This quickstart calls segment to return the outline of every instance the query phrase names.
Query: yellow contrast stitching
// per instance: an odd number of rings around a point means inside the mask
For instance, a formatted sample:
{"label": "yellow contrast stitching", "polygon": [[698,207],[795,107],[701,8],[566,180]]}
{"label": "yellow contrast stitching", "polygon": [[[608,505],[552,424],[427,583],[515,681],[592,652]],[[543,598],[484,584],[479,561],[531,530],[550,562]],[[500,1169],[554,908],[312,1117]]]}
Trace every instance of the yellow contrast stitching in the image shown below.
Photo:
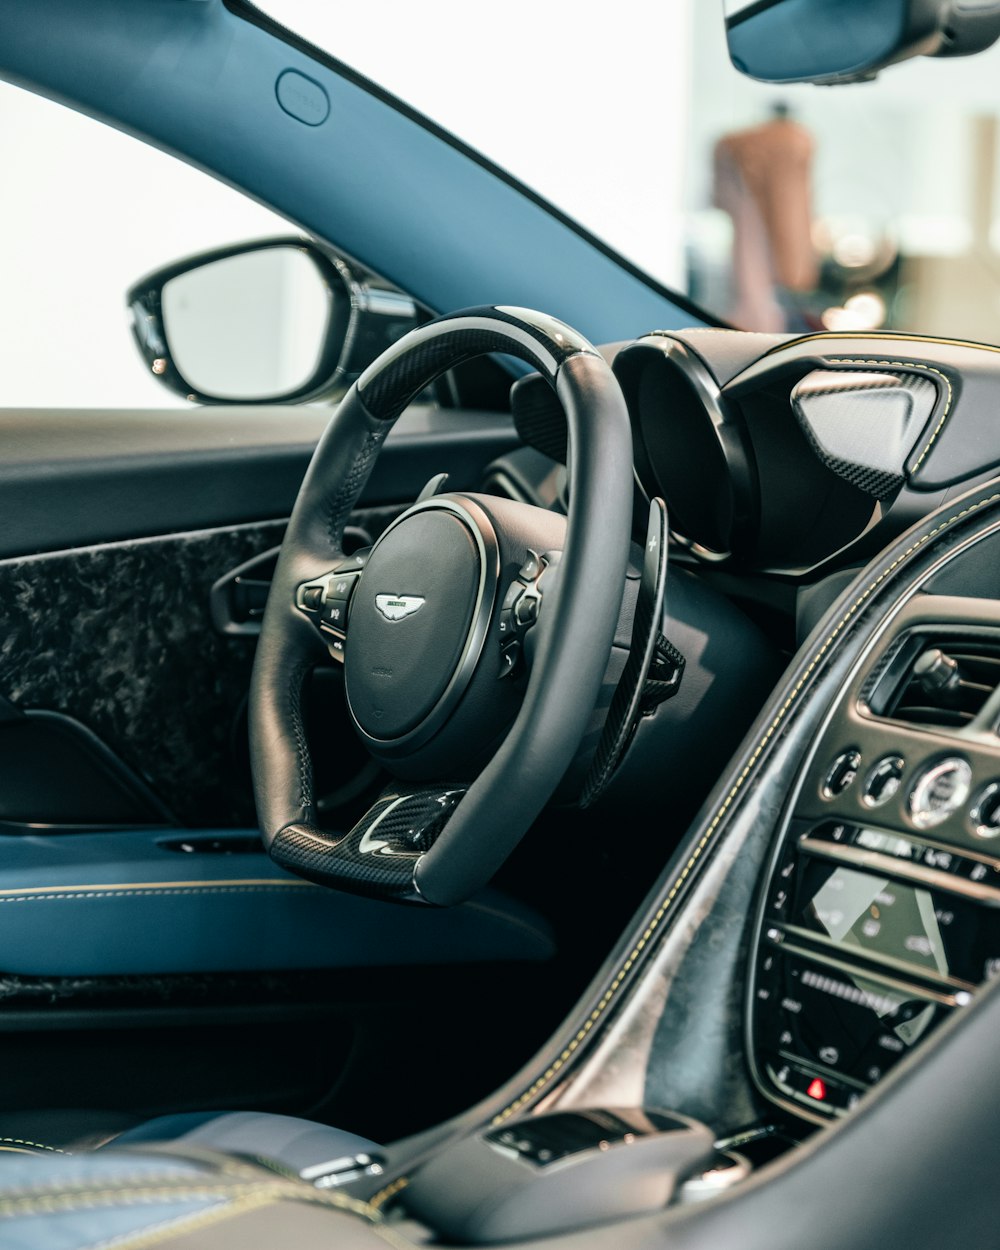
{"label": "yellow contrast stitching", "polygon": [[500,1124],[520,1109],[547,1085],[567,1063],[601,1018],[657,928],[750,774],[789,710],[833,643],[862,605],[889,576],[918,549],[954,523],[991,504],[1000,501],[1000,493],[996,493],[958,512],[913,543],[876,577],[846,611],[810,661],[755,749],[645,930],[621,966],[610,986],[579,1030],[545,1072],[521,1095],[493,1118],[492,1124]]}
{"label": "yellow contrast stitching", "polygon": [[145,1188],[123,1189],[119,1186],[102,1189],[81,1188],[72,1190],[35,1193],[28,1192],[0,1199],[0,1217],[43,1214],[110,1204],[126,1206],[168,1201],[180,1202],[211,1199],[228,1200],[230,1193],[226,1186],[207,1182],[202,1186],[173,1186],[168,1184]]}
{"label": "yellow contrast stitching", "polygon": [[139,1250],[162,1242],[165,1238],[199,1231],[233,1216],[267,1204],[271,1198],[256,1197],[251,1195],[232,1201],[223,1201],[207,1210],[173,1217],[158,1224],[154,1227],[141,1230],[129,1239],[128,1234],[98,1244],[91,1250]]}
{"label": "yellow contrast stitching", "polygon": [[64,1154],[70,1153],[53,1146],[24,1139],[20,1139],[12,1137],[0,1137],[0,1142],[15,1145],[34,1148],[55,1153]]}
{"label": "yellow contrast stitching", "polygon": [[41,1191],[24,1190],[0,1198],[0,1216],[39,1214],[107,1204],[134,1205],[170,1201],[220,1200],[227,1201],[249,1197],[285,1199],[329,1206],[363,1216],[375,1224],[382,1217],[366,1203],[347,1196],[318,1192],[302,1182],[279,1179],[268,1182],[248,1182],[241,1184],[222,1178],[214,1183],[209,1177],[202,1184],[161,1182],[157,1184],[130,1188],[116,1179],[103,1188],[89,1189],[85,1185]]}
{"label": "yellow contrast stitching", "polygon": [[875,332],[869,331],[835,331],[808,334],[789,339],[769,349],[763,356],[770,356],[781,352],[788,348],[815,341],[831,342],[844,339],[875,340],[922,343],[941,346],[950,346],[994,353],[1000,353],[999,346],[967,340],[952,339],[890,331]]}
{"label": "yellow contrast stitching", "polygon": [[377,1211],[388,1201],[409,1185],[409,1177],[401,1176],[385,1187],[368,1200],[368,1205]]}
{"label": "yellow contrast stitching", "polygon": [[[364,1209],[364,1204],[350,1202],[342,1197],[334,1202],[335,1195],[313,1194],[309,1192],[293,1192],[287,1188],[281,1192],[273,1191],[245,1194],[204,1211],[173,1218],[150,1229],[142,1230],[130,1239],[115,1240],[102,1244],[109,1250],[144,1250],[176,1236],[187,1235],[258,1209],[285,1201],[302,1201],[314,1205],[322,1205],[354,1214],[362,1213],[355,1208]],[[372,1231],[399,1250],[411,1250],[410,1243],[364,1211],[365,1216],[372,1222]]]}
{"label": "yellow contrast stitching", "polygon": [[[285,883],[277,882],[272,885],[220,886],[193,886],[177,888],[132,887],[119,889],[112,888],[86,889],[71,887],[60,893],[16,891],[6,895],[0,892],[0,904],[40,901],[73,901],[86,899],[171,896],[214,894],[264,893],[295,888],[297,883]],[[311,884],[303,881],[302,885]]]}
{"label": "yellow contrast stitching", "polygon": [[952,407],[954,395],[952,384],[947,375],[937,368],[917,362],[908,362],[884,360],[851,359],[840,357],[830,357],[831,362],[856,366],[863,365],[909,369],[919,369],[935,374],[943,380],[947,391],[947,397],[941,416],[928,441],[913,466],[912,472],[916,473],[945,424]]}

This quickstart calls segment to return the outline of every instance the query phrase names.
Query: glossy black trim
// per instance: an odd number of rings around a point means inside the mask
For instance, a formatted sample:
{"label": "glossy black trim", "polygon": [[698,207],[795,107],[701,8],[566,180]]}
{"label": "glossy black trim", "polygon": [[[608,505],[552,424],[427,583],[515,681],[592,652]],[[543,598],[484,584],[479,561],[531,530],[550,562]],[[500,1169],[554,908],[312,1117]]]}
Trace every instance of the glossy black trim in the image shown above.
{"label": "glossy black trim", "polygon": [[[298,236],[274,236],[211,249],[176,260],[138,279],[126,293],[126,305],[132,315],[131,331],[138,350],[156,379],[173,392],[188,400],[203,404],[274,404],[302,402],[322,396],[329,391],[347,351],[358,314],[358,301],[353,290],[353,278],[346,264],[331,258],[308,240]],[[163,287],[174,278],[219,261],[278,248],[297,250],[307,256],[316,267],[328,290],[329,312],[322,350],[314,370],[305,383],[291,391],[255,398],[239,399],[202,392],[182,375],[170,345],[170,337],[163,313]]]}

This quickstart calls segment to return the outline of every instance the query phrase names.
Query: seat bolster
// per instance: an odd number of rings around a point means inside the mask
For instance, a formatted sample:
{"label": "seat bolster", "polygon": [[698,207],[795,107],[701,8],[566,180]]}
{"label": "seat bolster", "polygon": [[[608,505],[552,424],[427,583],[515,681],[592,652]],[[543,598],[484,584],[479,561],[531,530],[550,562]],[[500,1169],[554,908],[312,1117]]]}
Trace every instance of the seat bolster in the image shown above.
{"label": "seat bolster", "polygon": [[209,1151],[247,1157],[278,1166],[297,1175],[306,1169],[347,1157],[376,1153],[379,1147],[370,1140],[350,1132],[294,1117],[254,1112],[231,1112],[165,1116],[154,1119],[122,1133],[108,1144],[113,1148],[151,1143],[170,1143],[182,1151],[187,1145]]}
{"label": "seat bolster", "polygon": [[193,1151],[187,1158],[164,1147],[150,1147],[147,1153],[137,1148],[125,1151],[102,1150],[80,1155],[0,1155],[0,1244],[4,1247],[57,1247],[61,1250],[93,1250],[97,1246],[114,1246],[120,1250],[144,1250],[153,1244],[165,1250],[271,1250],[280,1245],[294,1246],[298,1250],[372,1250],[385,1247],[374,1226],[381,1221],[374,1210],[335,1191],[326,1193],[294,1177],[290,1178],[235,1157]]}

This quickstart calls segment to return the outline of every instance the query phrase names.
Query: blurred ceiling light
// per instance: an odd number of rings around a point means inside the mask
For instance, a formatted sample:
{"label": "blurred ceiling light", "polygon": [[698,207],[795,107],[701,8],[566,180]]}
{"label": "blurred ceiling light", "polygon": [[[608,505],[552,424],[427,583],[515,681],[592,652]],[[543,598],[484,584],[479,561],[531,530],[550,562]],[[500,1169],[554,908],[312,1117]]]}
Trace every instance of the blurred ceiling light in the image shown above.
{"label": "blurred ceiling light", "polygon": [[834,260],[840,265],[846,268],[861,268],[869,265],[875,260],[877,253],[877,244],[869,237],[856,231],[843,235],[835,240],[831,249]]}
{"label": "blurred ceiling light", "polygon": [[850,297],[843,306],[827,308],[821,315],[821,322],[826,329],[833,331],[868,331],[877,329],[883,325],[886,317],[886,306],[881,296],[874,292],[862,292]]}
{"label": "blurred ceiling light", "polygon": [[845,301],[845,309],[860,318],[864,319],[866,324],[865,328],[875,329],[884,324],[886,317],[886,304],[881,295],[873,291],[864,291],[853,295]]}

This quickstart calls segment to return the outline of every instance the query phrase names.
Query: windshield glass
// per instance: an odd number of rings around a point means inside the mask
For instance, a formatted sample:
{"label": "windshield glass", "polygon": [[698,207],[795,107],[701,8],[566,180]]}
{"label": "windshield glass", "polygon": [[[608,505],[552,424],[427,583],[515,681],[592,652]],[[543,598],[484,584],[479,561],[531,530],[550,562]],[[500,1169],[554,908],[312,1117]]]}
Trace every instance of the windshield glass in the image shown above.
{"label": "windshield glass", "polygon": [[752,330],[893,329],[996,342],[1000,337],[1000,165],[997,161],[1000,47],[971,58],[914,61],[894,67],[873,83],[843,87],[768,87],[746,80],[731,67],[726,53],[721,1],[664,0],[657,6],[623,0],[594,20],[568,19],[564,7],[509,0],[502,10],[445,0],[418,7],[394,0],[378,5],[330,6],[327,0],[259,0],[274,17],[409,103],[504,167],[649,273],[735,325]]}

